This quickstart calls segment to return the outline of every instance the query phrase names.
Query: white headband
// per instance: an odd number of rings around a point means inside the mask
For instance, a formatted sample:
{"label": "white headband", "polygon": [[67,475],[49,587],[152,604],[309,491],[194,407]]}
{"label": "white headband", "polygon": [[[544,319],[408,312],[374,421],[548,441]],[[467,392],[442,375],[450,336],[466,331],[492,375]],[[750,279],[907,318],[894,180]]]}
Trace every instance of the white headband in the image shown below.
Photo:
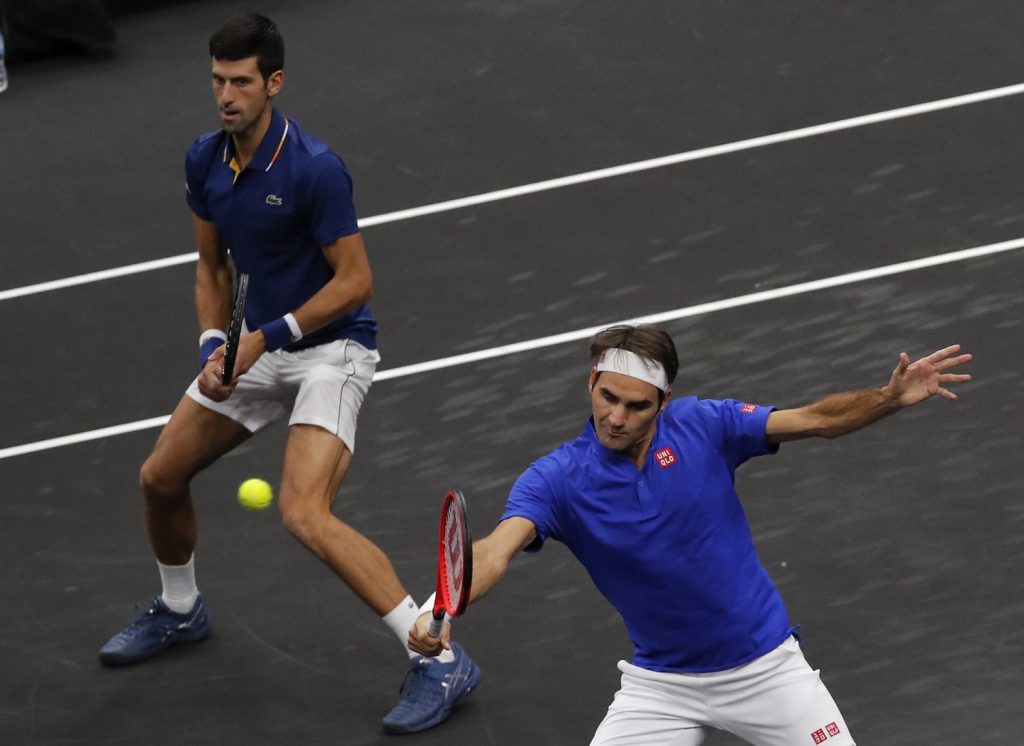
{"label": "white headband", "polygon": [[603,351],[598,359],[595,370],[599,372],[608,371],[630,376],[651,384],[663,392],[668,390],[668,384],[666,372],[660,363],[646,359],[636,353],[620,348],[610,348]]}

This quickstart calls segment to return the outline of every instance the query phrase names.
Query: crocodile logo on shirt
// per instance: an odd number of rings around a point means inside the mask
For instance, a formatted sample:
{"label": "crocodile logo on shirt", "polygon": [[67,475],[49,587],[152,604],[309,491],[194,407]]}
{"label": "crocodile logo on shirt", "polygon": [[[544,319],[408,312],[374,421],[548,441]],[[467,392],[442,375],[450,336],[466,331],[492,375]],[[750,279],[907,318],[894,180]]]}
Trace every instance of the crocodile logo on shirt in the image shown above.
{"label": "crocodile logo on shirt", "polygon": [[283,202],[282,198],[276,195],[270,194],[266,198],[266,204],[274,206],[282,206]]}

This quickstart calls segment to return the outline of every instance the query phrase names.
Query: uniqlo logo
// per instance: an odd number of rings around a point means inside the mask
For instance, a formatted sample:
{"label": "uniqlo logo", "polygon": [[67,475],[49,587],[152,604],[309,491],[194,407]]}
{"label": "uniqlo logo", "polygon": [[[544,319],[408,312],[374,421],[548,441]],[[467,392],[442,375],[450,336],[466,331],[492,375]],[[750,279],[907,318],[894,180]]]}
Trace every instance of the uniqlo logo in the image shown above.
{"label": "uniqlo logo", "polygon": [[655,456],[661,468],[665,468],[675,463],[677,460],[671,448],[665,448],[656,452]]}
{"label": "uniqlo logo", "polygon": [[757,405],[747,403],[743,405],[740,411],[745,414],[751,414],[755,412],[757,408]]}
{"label": "uniqlo logo", "polygon": [[819,729],[811,734],[814,744],[820,744],[825,742],[828,737],[823,729]]}
{"label": "uniqlo logo", "polygon": [[826,726],[826,730],[829,736],[835,737],[840,734],[840,729],[836,723],[832,722]]}

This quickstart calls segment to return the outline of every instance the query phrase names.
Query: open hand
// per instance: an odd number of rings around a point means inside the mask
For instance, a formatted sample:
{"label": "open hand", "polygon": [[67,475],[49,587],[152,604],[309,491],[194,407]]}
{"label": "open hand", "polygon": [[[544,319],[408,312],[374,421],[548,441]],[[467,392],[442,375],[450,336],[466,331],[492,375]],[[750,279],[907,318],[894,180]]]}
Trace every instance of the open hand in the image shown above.
{"label": "open hand", "polygon": [[953,345],[937,351],[913,363],[905,352],[900,354],[898,364],[884,390],[886,394],[896,400],[901,407],[910,406],[937,394],[948,399],[956,399],[957,395],[945,387],[945,385],[969,381],[972,377],[968,374],[954,374],[946,371],[969,362],[974,358],[971,354],[956,355],[961,350],[961,345]]}

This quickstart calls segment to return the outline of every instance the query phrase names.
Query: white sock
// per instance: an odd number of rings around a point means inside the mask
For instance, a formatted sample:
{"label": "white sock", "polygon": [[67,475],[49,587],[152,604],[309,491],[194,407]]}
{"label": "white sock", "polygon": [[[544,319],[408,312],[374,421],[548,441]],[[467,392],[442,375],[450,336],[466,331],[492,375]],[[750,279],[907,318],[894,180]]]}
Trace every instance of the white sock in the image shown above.
{"label": "white sock", "polygon": [[194,606],[199,593],[196,584],[194,568],[194,554],[185,565],[176,566],[163,564],[158,561],[158,565],[163,587],[161,597],[163,601],[170,610],[180,614],[185,614],[191,611]]}

